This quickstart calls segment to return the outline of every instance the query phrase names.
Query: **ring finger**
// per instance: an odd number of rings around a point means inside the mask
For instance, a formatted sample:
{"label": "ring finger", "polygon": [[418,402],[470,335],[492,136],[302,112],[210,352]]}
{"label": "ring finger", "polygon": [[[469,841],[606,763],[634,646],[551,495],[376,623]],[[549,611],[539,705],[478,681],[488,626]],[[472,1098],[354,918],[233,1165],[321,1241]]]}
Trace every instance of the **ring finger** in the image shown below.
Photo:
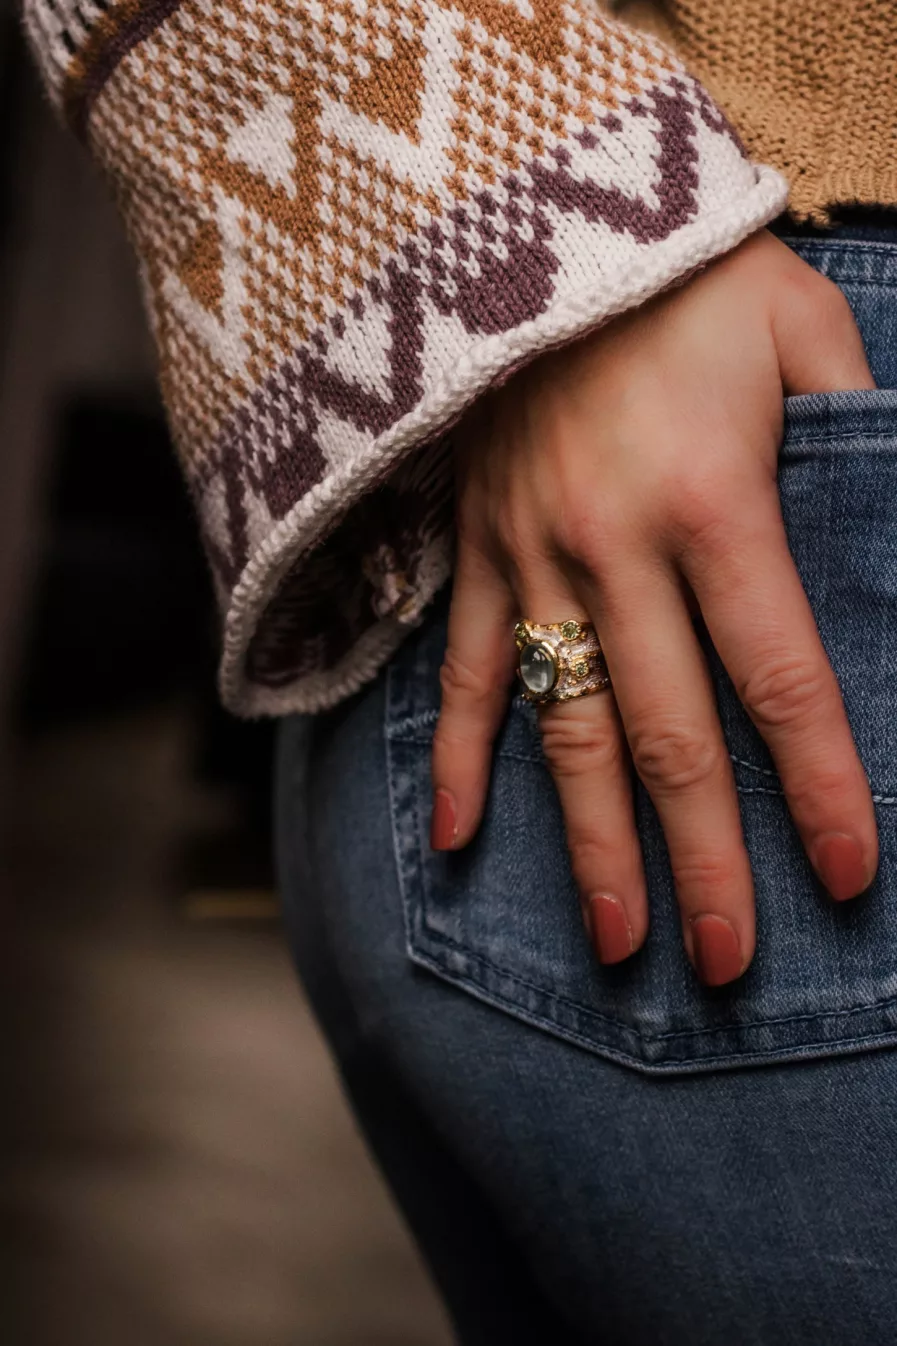
{"label": "ring finger", "polygon": [[[629,759],[612,692],[605,691],[539,707],[543,748],[559,794],[574,877],[579,891],[584,919],[599,960],[608,964],[622,961],[643,943],[648,927],[648,911],[642,858],[634,820]],[[553,623],[570,619],[587,620],[583,606],[555,572],[519,585],[520,612],[537,623]]]}

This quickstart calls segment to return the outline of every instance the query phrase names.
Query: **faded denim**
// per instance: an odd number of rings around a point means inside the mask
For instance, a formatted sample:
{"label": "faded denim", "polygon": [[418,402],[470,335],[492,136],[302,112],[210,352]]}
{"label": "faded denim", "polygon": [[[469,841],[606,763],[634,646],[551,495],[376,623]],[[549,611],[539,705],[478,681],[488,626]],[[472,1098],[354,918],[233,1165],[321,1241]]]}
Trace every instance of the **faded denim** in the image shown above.
{"label": "faded denim", "polygon": [[897,982],[897,241],[851,235],[791,241],[804,257],[841,286],[855,310],[880,391],[789,398],[779,482],[790,544],[839,681],[876,802],[882,861],[875,886],[857,902],[836,906],[822,893],[800,849],[771,759],[707,646],[757,888],[758,950],[748,974],[730,989],[704,990],[685,959],[662,832],[649,799],[637,789],[637,813],[649,884],[652,930],[644,950],[620,967],[599,968],[588,946],[566,857],[561,815],[542,755],[533,709],[515,699],[499,740],[486,818],[475,844],[456,856],[429,851],[429,749],[439,701],[438,672],[445,640],[445,599],[375,685],[327,717],[287,721],[280,743],[279,842],[285,908],[299,967],[363,1124],[443,1288],[465,1346],[565,1346],[587,1342],[640,1346],[872,1346],[897,1341],[897,1054]]}

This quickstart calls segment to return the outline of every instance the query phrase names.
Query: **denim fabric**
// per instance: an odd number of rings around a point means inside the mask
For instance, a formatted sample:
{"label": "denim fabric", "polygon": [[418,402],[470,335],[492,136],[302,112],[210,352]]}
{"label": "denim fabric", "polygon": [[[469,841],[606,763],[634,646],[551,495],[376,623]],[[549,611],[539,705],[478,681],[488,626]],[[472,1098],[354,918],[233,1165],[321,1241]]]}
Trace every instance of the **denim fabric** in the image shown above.
{"label": "denim fabric", "polygon": [[790,544],[844,695],[855,737],[876,798],[882,865],[874,888],[855,904],[834,905],[816,884],[791,825],[771,760],[707,643],[721,717],[733,763],[757,890],[759,951],[747,975],[730,989],[702,989],[683,954],[665,846],[650,800],[637,791],[637,815],[648,875],[652,927],[647,946],[627,964],[601,969],[588,949],[566,856],[561,818],[531,708],[515,699],[499,740],[486,818],[475,844],[456,856],[429,852],[429,749],[438,708],[438,671],[445,640],[445,600],[371,688],[326,718],[286,722],[280,745],[280,852],[286,912],[303,979],[337,1056],[359,1116],[440,1281],[465,1346],[569,1346],[583,1342],[683,1346],[872,1345],[897,1340],[894,1280],[897,1269],[897,1054],[880,1050],[897,1042],[897,386],[897,240],[795,238],[793,247],[843,288],[857,315],[880,391],[790,398],[779,477]]}

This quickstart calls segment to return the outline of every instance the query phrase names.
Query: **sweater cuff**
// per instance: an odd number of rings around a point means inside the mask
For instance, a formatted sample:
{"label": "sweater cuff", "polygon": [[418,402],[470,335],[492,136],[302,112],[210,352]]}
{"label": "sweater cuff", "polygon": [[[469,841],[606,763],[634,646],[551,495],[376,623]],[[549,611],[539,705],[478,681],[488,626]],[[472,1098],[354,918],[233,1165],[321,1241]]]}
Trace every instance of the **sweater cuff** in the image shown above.
{"label": "sweater cuff", "polygon": [[[718,141],[705,147],[704,169],[716,168],[701,177],[701,208],[664,237],[645,237],[637,226],[619,231],[590,205],[604,191],[563,158],[543,177],[532,175],[510,186],[502,206],[511,223],[504,233],[490,229],[486,210],[478,220],[480,244],[459,250],[462,220],[452,241],[460,264],[450,270],[432,245],[417,252],[353,314],[353,324],[320,353],[318,407],[327,411],[317,424],[327,443],[327,471],[262,538],[228,597],[220,684],[224,702],[241,715],[322,711],[360,689],[393,654],[451,572],[454,518],[449,428],[478,396],[540,353],[567,343],[688,277],[693,271],[736,246],[784,209],[788,186],[774,170],[750,165]],[[379,433],[359,434],[356,379],[341,380],[339,365],[356,359],[358,351],[382,370],[383,384],[375,405],[405,411]],[[443,302],[436,286],[451,279],[452,303]]]}
{"label": "sweater cuff", "polygon": [[591,0],[151,0],[24,0],[25,20],[54,99],[106,168],[138,252],[173,434],[195,499],[224,617],[223,700],[245,714],[324,709],[356,689],[384,663],[450,572],[452,543],[452,481],[447,432],[476,397],[517,367],[651,297],[738,243],[784,208],[787,187],[776,173],[750,164],[734,132],[703,90],[662,45],[606,18]]}

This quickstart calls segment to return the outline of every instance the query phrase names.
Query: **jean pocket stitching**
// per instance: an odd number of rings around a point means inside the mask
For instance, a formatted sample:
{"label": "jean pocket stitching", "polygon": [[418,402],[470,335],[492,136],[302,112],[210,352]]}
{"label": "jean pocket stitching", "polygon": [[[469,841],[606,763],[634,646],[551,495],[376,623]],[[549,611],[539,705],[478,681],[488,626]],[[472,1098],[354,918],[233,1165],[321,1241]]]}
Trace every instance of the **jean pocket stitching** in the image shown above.
{"label": "jean pocket stitching", "polygon": [[[724,1025],[710,1025],[692,1029],[677,1029],[659,1033],[648,1032],[630,1022],[604,1014],[587,1005],[520,976],[472,949],[449,938],[427,925],[427,933],[430,938],[514,984],[543,996],[555,1003],[593,1020],[631,1034],[643,1042],[650,1043],[698,1038],[743,1029],[781,1027],[793,1024],[817,1022],[824,1019],[838,1019],[869,1012],[885,1010],[897,1006],[897,996],[888,996],[882,999],[836,1009],[775,1017],[764,1016],[742,1020]],[[506,1001],[510,1006],[517,1002]],[[415,954],[421,952],[415,947]]]}
{"label": "jean pocket stitching", "polygon": [[421,736],[422,731],[433,728],[438,720],[440,712],[436,709],[428,709],[408,715],[404,715],[394,721],[388,721],[386,729],[388,738],[403,741],[426,743],[431,739]]}
{"label": "jean pocket stitching", "polygon": [[789,432],[787,436],[787,449],[802,445],[812,445],[818,443],[889,439],[897,438],[897,429],[887,433],[872,429],[826,434],[820,433],[810,433],[803,435],[791,431],[789,426]]}
{"label": "jean pocket stitching", "polygon": [[[682,1026],[653,1031],[638,1019],[610,1015],[581,997],[565,993],[543,976],[530,977],[477,950],[476,943],[448,936],[431,924],[432,898],[422,875],[427,863],[421,823],[421,792],[390,749],[388,756],[390,803],[397,873],[404,911],[405,942],[408,958],[441,978],[516,1017],[606,1057],[651,1073],[687,1073],[769,1061],[819,1057],[894,1040],[895,1025],[872,1024],[860,1035],[845,1036],[841,1027],[863,1016],[882,1016],[893,1012],[897,1004],[894,994],[807,1012],[773,1015],[762,1013],[691,1028]],[[783,1034],[805,1032],[807,1041],[747,1042],[732,1050],[731,1034],[761,1034],[777,1030]],[[825,1037],[810,1031],[815,1023]]]}
{"label": "jean pocket stitching", "polygon": [[734,764],[742,766],[749,770],[773,779],[777,779],[777,773],[772,769],[763,767],[739,756],[730,752],[730,759]]}
{"label": "jean pocket stitching", "polygon": [[[895,1031],[892,1025],[870,1033],[803,1043],[725,1052],[706,1057],[691,1056],[650,1061],[607,1041],[595,1039],[569,1025],[560,1025],[557,1021],[495,991],[484,987],[468,977],[451,973],[436,960],[417,949],[410,949],[414,962],[487,1004],[500,1009],[517,1019],[570,1043],[631,1068],[648,1073],[655,1078],[665,1076],[680,1077],[684,1074],[707,1073],[762,1064],[825,1059],[895,1045]],[[884,1011],[897,1003],[897,998],[843,1013]],[[760,1020],[737,1026],[746,1030],[763,1028],[777,1021]],[[640,1038],[638,1033],[608,1019],[607,1023],[622,1032]],[[810,1017],[842,1018],[840,1011]],[[538,994],[546,995],[542,988],[533,987]],[[729,1032],[728,1027],[710,1031]],[[786,1026],[792,1020],[780,1020]]]}

